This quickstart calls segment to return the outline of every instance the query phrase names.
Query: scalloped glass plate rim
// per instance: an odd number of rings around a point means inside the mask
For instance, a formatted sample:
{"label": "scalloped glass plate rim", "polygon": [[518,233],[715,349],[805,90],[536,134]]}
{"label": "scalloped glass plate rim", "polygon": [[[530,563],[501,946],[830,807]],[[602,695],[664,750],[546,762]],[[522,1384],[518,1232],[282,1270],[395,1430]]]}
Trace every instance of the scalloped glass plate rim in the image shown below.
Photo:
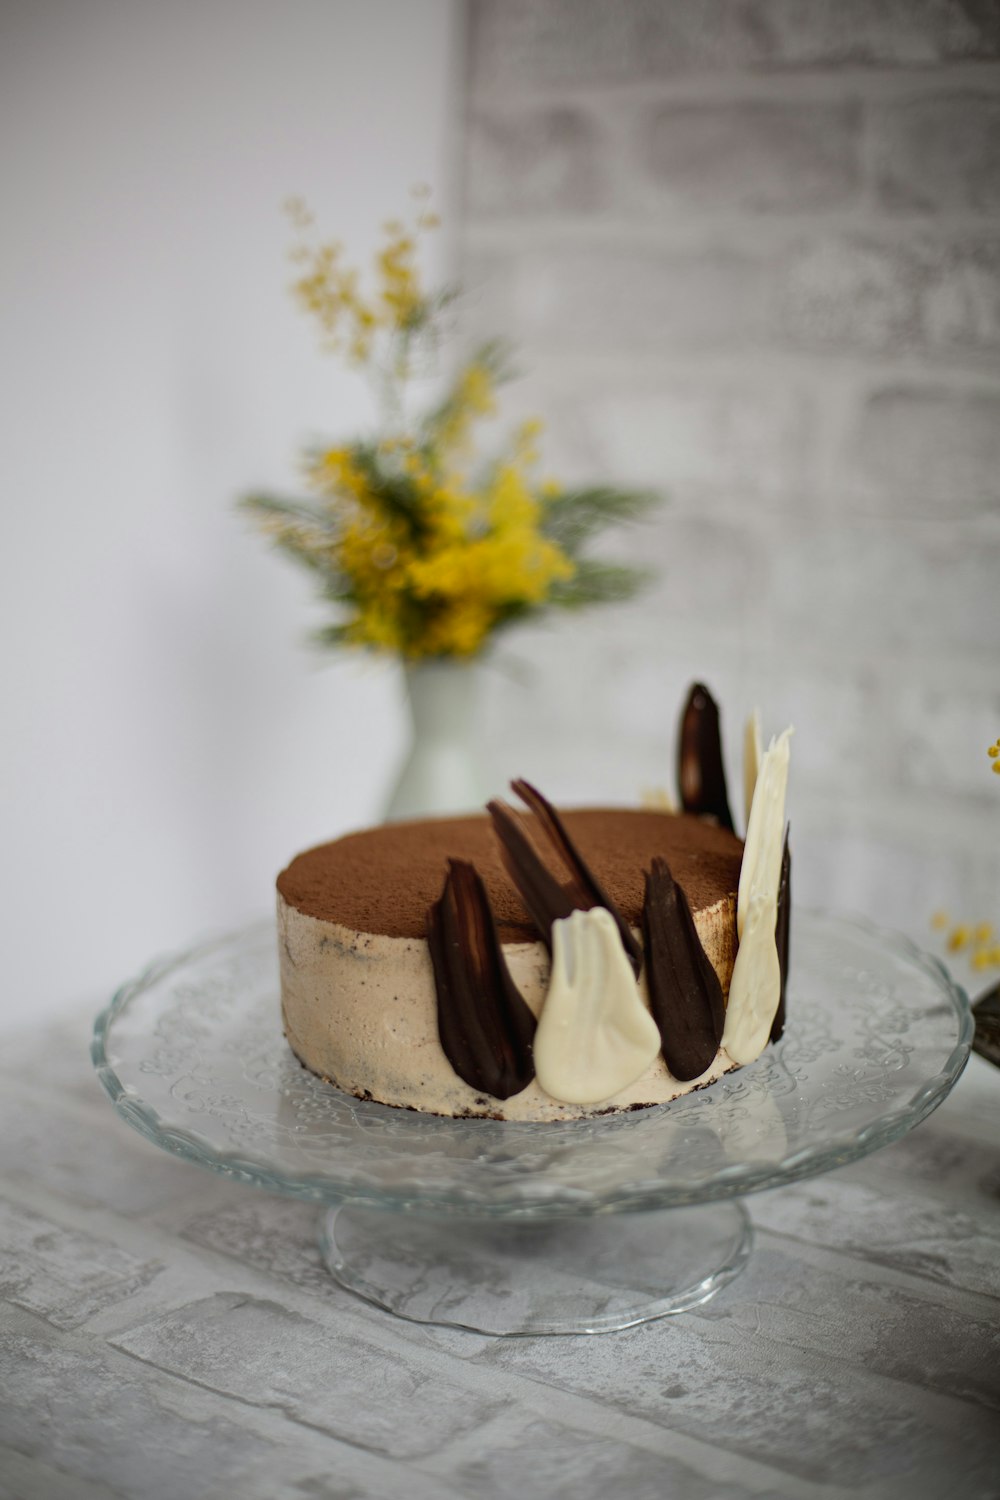
{"label": "scalloped glass plate rim", "polygon": [[[140,973],[122,984],[96,1019],[91,1046],[92,1064],[118,1115],[151,1142],[181,1158],[267,1190],[320,1203],[355,1202],[392,1211],[427,1212],[482,1217],[568,1217],[597,1213],[640,1212],[727,1199],[788,1184],[847,1164],[897,1140],[929,1115],[954,1086],[968,1059],[975,1027],[968,996],[940,961],[902,934],[855,914],[800,908],[797,916],[851,928],[884,946],[934,980],[957,1022],[957,1038],[941,1069],[917,1087],[909,1099],[861,1129],[836,1134],[776,1161],[752,1164],[741,1160],[718,1170],[712,1179],[686,1191],[663,1181],[638,1178],[592,1204],[581,1200],[569,1188],[557,1199],[543,1179],[537,1199],[527,1172],[520,1189],[529,1195],[493,1201],[462,1193],[428,1192],[425,1186],[391,1192],[316,1173],[289,1174],[256,1157],[222,1149],[195,1130],[168,1123],[128,1085],[123,1083],[108,1060],[108,1040],[114,1023],[134,998],[186,965],[273,928],[273,918],[260,918],[238,928],[206,936],[183,950],[158,956]],[[420,1121],[438,1120],[442,1129],[488,1127],[513,1141],[583,1125],[601,1127],[602,1119],[538,1124],[418,1115]],[[661,1115],[673,1107],[666,1103],[627,1115],[608,1115],[608,1127],[623,1120]],[[364,1107],[398,1117],[409,1114],[369,1100]]]}

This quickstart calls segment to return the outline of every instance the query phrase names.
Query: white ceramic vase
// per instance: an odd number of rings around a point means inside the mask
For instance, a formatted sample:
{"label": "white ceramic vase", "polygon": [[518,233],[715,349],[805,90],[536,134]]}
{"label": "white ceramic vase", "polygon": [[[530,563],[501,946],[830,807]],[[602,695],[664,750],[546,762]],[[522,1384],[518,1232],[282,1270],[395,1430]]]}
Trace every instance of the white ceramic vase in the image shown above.
{"label": "white ceramic vase", "polygon": [[482,810],[491,790],[478,739],[480,683],[481,666],[476,662],[437,660],[404,667],[404,680],[411,724],[411,744],[384,812],[384,821]]}

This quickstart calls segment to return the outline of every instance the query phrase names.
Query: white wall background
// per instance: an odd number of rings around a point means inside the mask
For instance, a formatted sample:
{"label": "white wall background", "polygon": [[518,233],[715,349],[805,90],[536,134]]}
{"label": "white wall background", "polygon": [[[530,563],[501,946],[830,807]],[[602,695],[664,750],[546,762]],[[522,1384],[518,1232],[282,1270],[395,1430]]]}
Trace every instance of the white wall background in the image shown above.
{"label": "white wall background", "polygon": [[[280,205],[293,191],[307,196],[325,227],[366,259],[383,220],[404,210],[413,183],[432,183],[446,214],[451,200],[453,9],[450,0],[297,0],[290,7],[257,0],[210,0],[195,7],[95,0],[8,0],[0,11],[0,173],[4,227],[0,257],[0,493],[4,510],[0,612],[3,706],[2,904],[5,930],[0,1025],[13,1028],[89,995],[96,1002],[156,953],[270,908],[274,873],[298,847],[375,817],[404,740],[398,681],[391,669],[312,657],[301,643],[312,620],[306,581],[273,556],[233,510],[235,496],[254,485],[291,486],[299,442],[317,433],[346,434],[370,417],[364,392],[317,348],[311,329],[287,296],[289,228]],[[432,253],[447,259],[446,233]]]}

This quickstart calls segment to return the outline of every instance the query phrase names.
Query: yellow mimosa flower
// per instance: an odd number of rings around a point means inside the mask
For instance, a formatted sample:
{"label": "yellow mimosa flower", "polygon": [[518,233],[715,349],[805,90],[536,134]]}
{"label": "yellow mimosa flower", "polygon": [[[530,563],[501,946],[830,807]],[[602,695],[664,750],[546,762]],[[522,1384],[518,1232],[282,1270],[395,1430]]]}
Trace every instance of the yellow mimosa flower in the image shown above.
{"label": "yellow mimosa flower", "polygon": [[325,643],[344,642],[405,657],[466,656],[482,651],[497,630],[533,612],[554,606],[624,597],[639,578],[629,570],[581,558],[582,543],[604,526],[636,514],[643,498],[604,487],[580,492],[582,509],[572,517],[567,494],[554,479],[539,483],[535,474],[540,421],[522,421],[488,464],[476,460],[472,429],[497,411],[497,386],[507,375],[502,346],[489,343],[459,365],[440,404],[417,419],[410,417],[407,383],[414,372],[429,370],[441,337],[441,316],[454,295],[446,287],[426,292],[420,274],[421,235],[438,224],[420,191],[410,223],[389,219],[368,277],[347,262],[339,242],[317,238],[311,213],[299,198],[287,204],[296,232],[294,297],[319,326],[325,344],[368,373],[382,409],[381,429],[368,439],[318,448],[302,464],[310,501],[284,501],[268,495],[248,500],[266,534],[289,555],[309,566],[339,618],[321,633]]}

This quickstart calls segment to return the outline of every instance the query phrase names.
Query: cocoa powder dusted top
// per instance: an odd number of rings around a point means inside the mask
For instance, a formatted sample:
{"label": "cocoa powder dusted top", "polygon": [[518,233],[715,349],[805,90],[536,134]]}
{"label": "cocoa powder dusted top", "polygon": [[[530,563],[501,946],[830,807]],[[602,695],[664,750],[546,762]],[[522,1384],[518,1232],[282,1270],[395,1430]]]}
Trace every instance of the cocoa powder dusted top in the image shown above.
{"label": "cocoa powder dusted top", "polygon": [[[309,916],[362,932],[398,937],[424,938],[429,907],[441,894],[449,857],[474,863],[485,884],[501,942],[536,941],[538,934],[503,868],[498,844],[487,816],[472,816],[390,824],[355,833],[299,854],[278,877],[277,886],[286,903]],[[692,816],[623,809],[586,809],[562,813],[568,832],[596,876],[632,926],[640,926],[644,895],[644,875],[656,855],[664,857],[695,912],[737,891],[743,843],[732,834]],[[560,880],[568,877],[552,860],[549,865]]]}

